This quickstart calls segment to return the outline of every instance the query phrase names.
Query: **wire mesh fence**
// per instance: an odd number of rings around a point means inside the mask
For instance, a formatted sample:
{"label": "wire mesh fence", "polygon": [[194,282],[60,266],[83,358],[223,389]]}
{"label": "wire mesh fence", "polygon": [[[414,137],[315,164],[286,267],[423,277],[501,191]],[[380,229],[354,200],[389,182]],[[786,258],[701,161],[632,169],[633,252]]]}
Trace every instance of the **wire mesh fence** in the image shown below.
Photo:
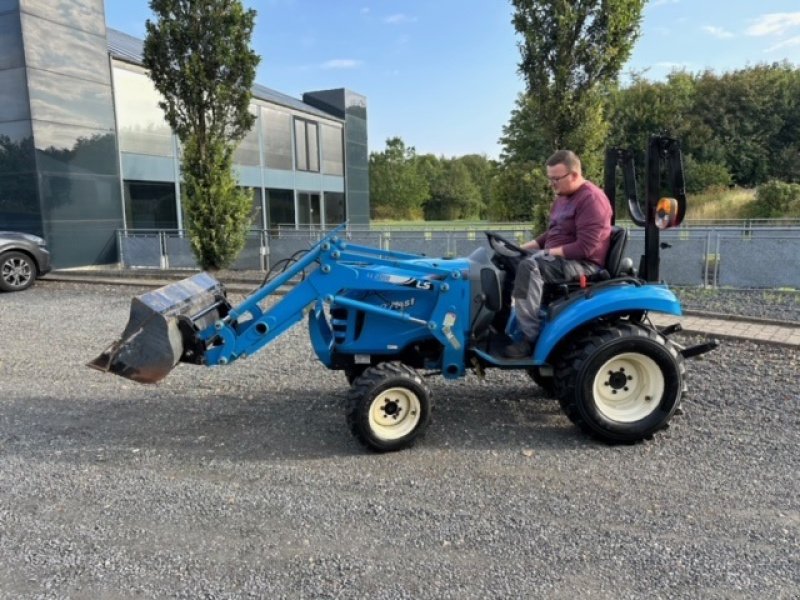
{"label": "wire mesh fence", "polygon": [[[800,289],[800,226],[785,223],[759,224],[753,221],[733,221],[711,226],[693,224],[661,233],[660,277],[670,285],[753,288],[783,287]],[[349,227],[341,233],[350,243],[438,258],[448,258],[467,255],[479,246],[486,244],[484,231],[499,231],[517,243],[529,239],[534,235],[528,225],[517,223],[477,223],[457,225],[378,227]],[[197,263],[185,230],[119,230],[118,237],[121,264],[126,268],[197,269]],[[254,230],[248,233],[245,247],[232,268],[236,270],[269,270],[275,263],[310,248],[330,231],[322,227],[292,228],[284,227],[270,230]],[[638,265],[644,249],[644,230],[629,225],[629,241],[625,254]]]}

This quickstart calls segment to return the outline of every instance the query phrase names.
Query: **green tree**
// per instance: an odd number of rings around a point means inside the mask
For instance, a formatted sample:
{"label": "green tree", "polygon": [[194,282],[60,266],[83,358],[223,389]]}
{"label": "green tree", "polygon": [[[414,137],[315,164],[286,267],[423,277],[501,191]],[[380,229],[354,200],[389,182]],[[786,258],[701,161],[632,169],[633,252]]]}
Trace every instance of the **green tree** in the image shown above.
{"label": "green tree", "polygon": [[631,148],[635,153],[639,172],[644,168],[644,151],[649,135],[665,130],[680,139],[686,160],[687,182],[694,191],[710,185],[725,185],[726,180],[749,188],[770,179],[800,182],[800,70],[785,62],[770,65],[763,64],[722,74],[707,71],[694,75],[681,71],[671,73],[665,82],[649,82],[640,74],[634,74],[631,85],[614,91],[610,96],[609,120],[615,124],[608,143]]}
{"label": "green tree", "polygon": [[430,198],[424,205],[425,220],[442,220],[475,219],[479,217],[482,200],[480,191],[473,181],[465,164],[456,159],[452,159],[443,162],[441,170],[430,185]]}
{"label": "green tree", "polygon": [[[518,106],[504,132],[505,160],[518,161],[530,160],[541,164],[554,149],[569,148],[578,153],[586,166],[587,175],[599,176],[600,159],[608,127],[603,113],[605,105],[605,91],[617,81],[620,70],[626,62],[639,35],[643,8],[646,0],[511,0],[516,11],[511,21],[520,37],[521,61],[518,68],[526,83],[526,93],[518,99]],[[541,138],[541,142],[526,142],[537,153],[524,155],[519,154],[521,148],[526,148],[525,141]]]}
{"label": "green tree", "polygon": [[160,104],[167,121],[182,143],[183,203],[192,247],[202,269],[219,269],[231,264],[242,249],[250,222],[251,200],[249,195],[237,187],[232,171],[232,155],[237,144],[253,126],[256,117],[249,112],[250,92],[260,58],[249,48],[256,12],[251,9],[245,10],[239,0],[150,0],[150,7],[157,21],[147,20],[144,48],[144,63],[155,86],[164,99]]}
{"label": "green tree", "polygon": [[382,152],[370,153],[369,162],[370,194],[372,214],[373,218],[384,219],[417,219],[422,217],[422,205],[429,195],[429,186],[418,166],[414,147],[407,147],[401,138],[396,137],[386,140],[386,149]]}
{"label": "green tree", "polygon": [[488,159],[485,155],[473,154],[469,154],[454,159],[465,166],[472,181],[477,187],[480,193],[479,218],[486,218],[488,207],[492,200],[492,180],[496,172],[497,166],[496,162]]}
{"label": "green tree", "polygon": [[488,219],[495,221],[531,221],[534,232],[541,232],[546,228],[550,205],[552,200],[552,190],[544,173],[538,165],[528,162],[526,163],[510,163],[499,167],[492,181],[492,200],[488,208]]}

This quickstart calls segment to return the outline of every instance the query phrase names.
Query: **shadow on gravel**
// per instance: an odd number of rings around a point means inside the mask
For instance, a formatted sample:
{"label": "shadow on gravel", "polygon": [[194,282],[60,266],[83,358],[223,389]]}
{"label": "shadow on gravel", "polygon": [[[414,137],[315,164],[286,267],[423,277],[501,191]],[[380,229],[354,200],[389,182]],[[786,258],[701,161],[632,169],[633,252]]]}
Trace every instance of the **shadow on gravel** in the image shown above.
{"label": "shadow on gravel", "polygon": [[[7,416],[0,428],[0,454],[25,456],[56,457],[61,460],[95,461],[149,454],[174,456],[182,462],[212,460],[305,460],[339,456],[374,456],[355,441],[345,424],[344,405],[346,390],[333,393],[328,389],[310,389],[300,393],[296,389],[282,397],[274,394],[267,398],[244,399],[226,395],[195,398],[179,395],[155,399],[139,393],[120,399],[102,397],[50,399],[31,398],[6,404]],[[425,437],[417,443],[417,448],[481,449],[562,448],[590,442],[561,415],[556,402],[537,397],[535,388],[492,385],[465,397],[462,388],[449,389],[443,384],[434,389],[436,404],[432,423]]]}

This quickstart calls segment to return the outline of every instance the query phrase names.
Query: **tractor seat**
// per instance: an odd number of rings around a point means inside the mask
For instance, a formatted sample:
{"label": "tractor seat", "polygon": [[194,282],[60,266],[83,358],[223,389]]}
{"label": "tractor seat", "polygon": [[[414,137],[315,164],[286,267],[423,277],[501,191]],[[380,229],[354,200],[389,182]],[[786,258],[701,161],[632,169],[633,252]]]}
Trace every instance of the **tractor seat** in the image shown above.
{"label": "tractor seat", "polygon": [[625,228],[617,226],[612,226],[609,249],[606,258],[604,268],[610,278],[618,277],[619,273],[620,265],[628,240],[628,232]]}
{"label": "tractor seat", "polygon": [[[628,232],[625,228],[612,225],[609,249],[607,253],[604,268],[586,278],[588,283],[600,282],[620,276],[620,267],[628,239]],[[564,281],[544,282],[542,304],[547,304],[554,299],[567,296],[569,292],[578,287],[578,281],[574,280],[562,280]]]}

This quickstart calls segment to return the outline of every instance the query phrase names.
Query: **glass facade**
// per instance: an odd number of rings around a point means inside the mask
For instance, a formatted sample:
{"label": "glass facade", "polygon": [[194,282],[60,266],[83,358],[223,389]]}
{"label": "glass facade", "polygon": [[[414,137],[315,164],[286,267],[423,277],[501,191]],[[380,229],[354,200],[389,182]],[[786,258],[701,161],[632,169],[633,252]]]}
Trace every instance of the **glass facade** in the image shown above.
{"label": "glass facade", "polygon": [[28,69],[28,85],[32,118],[36,120],[102,129],[113,132],[114,128],[114,114],[112,102],[112,93],[110,84],[102,84],[74,78],[47,71]]}
{"label": "glass facade", "polygon": [[256,121],[251,129],[240,142],[235,151],[233,159],[236,164],[252,166],[261,166],[259,135],[259,107],[255,105],[250,105],[250,112],[256,116]]}
{"label": "glass facade", "polygon": [[162,183],[126,181],[124,187],[126,221],[129,229],[177,229],[177,213],[175,193],[175,186],[171,183]]}
{"label": "glass facade", "polygon": [[99,36],[105,36],[104,7],[102,0],[19,0],[20,8],[29,14],[45,18],[53,22],[66,25],[76,30],[83,31]]}
{"label": "glass facade", "polygon": [[266,168],[282,170],[289,170],[293,169],[292,154],[292,128],[291,115],[287,112],[278,109],[262,107],[261,111],[265,153]]}
{"label": "glass facade", "polygon": [[294,228],[295,224],[294,191],[287,189],[266,189],[268,212],[268,223],[267,225],[269,229],[277,229],[288,226]]}
{"label": "glass facade", "polygon": [[[178,142],[158,105],[161,98],[137,58],[142,42],[105,28],[103,0],[0,0],[0,227],[40,234],[48,240],[55,268],[117,261],[117,229],[177,229],[181,224]],[[234,150],[234,161],[241,184],[252,194],[252,224],[253,228],[337,225],[349,217],[350,138],[347,133],[345,113],[312,106],[256,85],[250,111],[256,116],[255,124]]]}
{"label": "glass facade", "polygon": [[[0,14],[0,72],[8,69],[22,67],[25,63],[25,56],[22,43],[21,25],[18,13],[14,12]],[[0,11],[4,10],[0,2]]]}
{"label": "glass facade", "polygon": [[325,221],[326,225],[333,226],[340,225],[346,220],[345,197],[343,193],[331,192],[324,192]]}
{"label": "glass facade", "polygon": [[[25,55],[22,40],[20,17],[18,12],[0,14],[0,229],[11,229],[42,235],[41,215],[38,192],[38,184],[25,69]],[[0,4],[0,10],[17,8],[15,0],[12,7]]]}
{"label": "glass facade", "polygon": [[320,194],[309,192],[297,192],[297,204],[298,226],[301,228],[318,228],[321,223],[321,219]]}
{"label": "glass facade", "polygon": [[[97,43],[98,32],[91,33],[69,25],[53,22],[48,13],[41,15],[47,18],[26,18],[22,20],[24,40],[47,40],[46,44],[30,44],[26,50],[26,65],[31,68],[60,73],[69,77],[94,81],[105,85],[109,85],[108,68],[108,56],[104,46]],[[98,33],[104,37],[105,30]]]}
{"label": "glass facade", "polygon": [[30,119],[36,157],[42,229],[50,247],[55,267],[112,262],[116,259],[116,230],[123,225],[114,114],[102,2],[94,0],[21,0],[20,18],[26,63],[27,94],[30,107]]}
{"label": "glass facade", "polygon": [[115,64],[113,71],[117,121],[120,151],[130,153],[170,157],[174,155],[174,145],[172,132],[164,117],[163,112],[158,105],[161,98],[151,81],[142,69],[127,65]]}
{"label": "glass facade", "polygon": [[344,158],[346,217],[351,224],[369,224],[369,188],[367,122],[367,104],[364,96],[345,89],[336,89],[304,93],[303,98],[304,102],[327,112],[344,120]]}
{"label": "glass facade", "polygon": [[265,227],[261,188],[244,188],[251,195],[252,199],[251,222],[251,228],[261,229]]}
{"label": "glass facade", "polygon": [[295,160],[296,170],[305,171],[319,172],[319,153],[318,130],[317,123],[295,117],[294,123],[295,139]]}
{"label": "glass facade", "polygon": [[326,174],[342,176],[344,174],[343,137],[343,131],[341,127],[321,124],[322,152],[322,172]]}

